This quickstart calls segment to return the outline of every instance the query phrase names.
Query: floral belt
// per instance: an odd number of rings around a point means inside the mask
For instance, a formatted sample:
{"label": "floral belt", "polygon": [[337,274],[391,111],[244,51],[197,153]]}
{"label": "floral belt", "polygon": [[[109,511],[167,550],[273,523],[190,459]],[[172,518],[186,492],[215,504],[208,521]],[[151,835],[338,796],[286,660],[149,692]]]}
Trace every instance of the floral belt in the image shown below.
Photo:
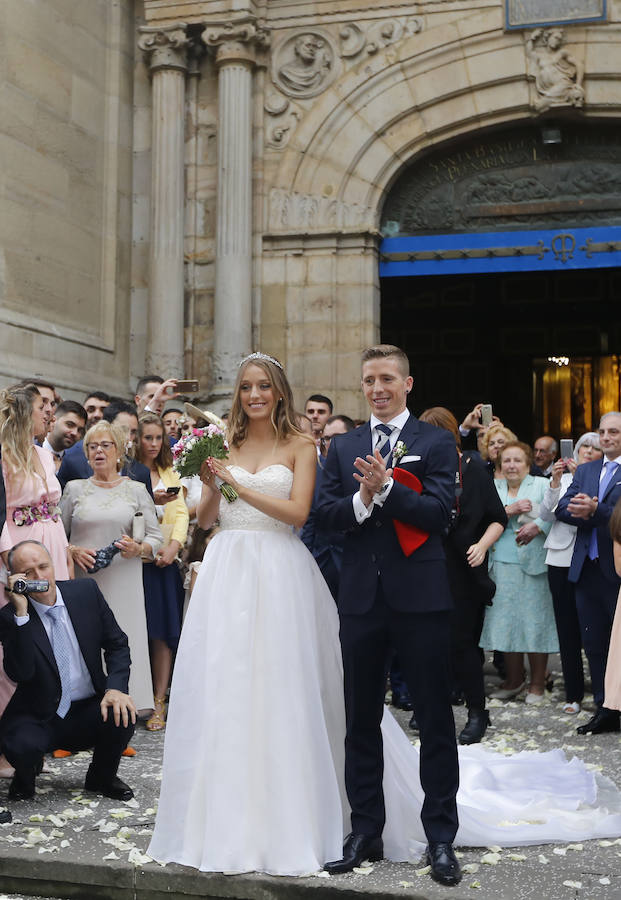
{"label": "floral belt", "polygon": [[31,506],[17,507],[13,510],[12,517],[14,524],[18,526],[32,525],[38,522],[50,520],[54,522],[58,522],[60,518],[60,507],[50,502],[44,501],[37,505]]}

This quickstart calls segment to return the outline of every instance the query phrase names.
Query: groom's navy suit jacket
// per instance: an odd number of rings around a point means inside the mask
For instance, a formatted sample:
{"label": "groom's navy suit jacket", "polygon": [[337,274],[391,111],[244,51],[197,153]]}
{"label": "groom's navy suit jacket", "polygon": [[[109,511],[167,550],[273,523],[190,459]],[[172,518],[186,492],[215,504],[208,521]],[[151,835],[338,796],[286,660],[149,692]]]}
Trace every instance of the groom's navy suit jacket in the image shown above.
{"label": "groom's navy suit jacket", "polygon": [[556,516],[559,520],[578,527],[577,535],[568,575],[569,581],[577,582],[580,577],[584,563],[588,556],[589,546],[593,529],[597,529],[597,536],[599,556],[599,568],[606,580],[617,586],[620,581],[615,570],[613,556],[613,544],[608,527],[611,515],[616,503],[621,497],[621,466],[617,471],[607,487],[604,495],[592,517],[587,519],[572,517],[567,508],[572,498],[579,493],[584,493],[591,497],[598,497],[601,470],[605,459],[598,459],[578,466],[571,484],[559,501],[556,511]]}
{"label": "groom's navy suit jacket", "polygon": [[[411,461],[398,464],[419,477],[423,487],[422,495],[395,481],[382,507],[374,506],[371,516],[361,525],[357,524],[351,496],[359,490],[359,484],[353,476],[355,459],[372,453],[371,429],[369,422],[350,433],[333,437],[325,463],[318,501],[318,521],[324,530],[345,532],[338,601],[341,614],[364,614],[373,606],[379,585],[388,605],[402,612],[433,612],[451,609],[453,605],[447,578],[442,539],[448,525],[455,494],[455,473],[457,469],[457,455],[453,436],[447,431],[423,422],[410,415],[398,438],[407,448],[404,457],[416,457]],[[430,533],[426,542],[408,557],[401,550],[392,519],[412,524]]]}

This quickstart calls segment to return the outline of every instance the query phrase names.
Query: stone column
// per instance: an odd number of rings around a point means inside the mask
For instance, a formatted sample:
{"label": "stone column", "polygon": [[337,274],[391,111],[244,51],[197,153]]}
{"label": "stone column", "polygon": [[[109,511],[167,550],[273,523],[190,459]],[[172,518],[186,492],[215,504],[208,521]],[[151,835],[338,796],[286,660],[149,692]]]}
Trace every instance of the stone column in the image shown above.
{"label": "stone column", "polygon": [[267,32],[251,23],[229,23],[208,27],[203,31],[203,39],[207,46],[216,48],[216,64],[218,68],[218,166],[214,330],[214,380],[212,396],[218,406],[224,404],[231,394],[240,359],[252,350],[252,181],[253,69],[256,62],[255,47],[267,44]]}
{"label": "stone column", "polygon": [[149,275],[149,298],[146,370],[168,377],[184,377],[184,121],[188,39],[184,22],[160,27],[140,26],[139,48],[143,50],[152,75],[152,153],[151,232]]}

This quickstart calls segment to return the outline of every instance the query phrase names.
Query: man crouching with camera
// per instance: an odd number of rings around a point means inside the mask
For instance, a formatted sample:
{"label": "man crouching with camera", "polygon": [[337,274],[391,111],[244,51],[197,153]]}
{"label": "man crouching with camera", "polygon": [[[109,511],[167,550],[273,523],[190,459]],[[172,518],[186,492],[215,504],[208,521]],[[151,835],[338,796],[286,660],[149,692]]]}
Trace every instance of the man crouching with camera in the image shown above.
{"label": "man crouching with camera", "polygon": [[[6,588],[10,603],[0,610],[0,640],[3,646],[5,672],[18,685],[0,721],[0,747],[15,770],[9,789],[9,800],[26,800],[34,797],[36,776],[42,771],[44,754],[58,746],[77,751],[93,748],[93,755],[84,785],[84,789],[124,802],[134,797],[131,788],[116,776],[120,758],[134,731],[136,710],[128,691],[130,656],[127,637],[118,625],[95,581],[88,579],[56,582],[51,557],[42,543],[28,540],[16,544],[8,554],[9,579]],[[102,650],[108,674],[102,667]]]}

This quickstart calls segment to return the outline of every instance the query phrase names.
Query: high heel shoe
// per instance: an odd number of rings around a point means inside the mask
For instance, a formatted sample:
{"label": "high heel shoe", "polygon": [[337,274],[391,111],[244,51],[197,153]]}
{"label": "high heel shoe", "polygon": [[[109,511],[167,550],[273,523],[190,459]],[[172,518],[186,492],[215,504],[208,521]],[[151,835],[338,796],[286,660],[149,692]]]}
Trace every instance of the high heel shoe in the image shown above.
{"label": "high heel shoe", "polygon": [[160,698],[154,697],[154,711],[147,721],[145,726],[147,730],[153,732],[163,730],[166,724],[166,715],[165,708],[166,698],[164,697]]}

